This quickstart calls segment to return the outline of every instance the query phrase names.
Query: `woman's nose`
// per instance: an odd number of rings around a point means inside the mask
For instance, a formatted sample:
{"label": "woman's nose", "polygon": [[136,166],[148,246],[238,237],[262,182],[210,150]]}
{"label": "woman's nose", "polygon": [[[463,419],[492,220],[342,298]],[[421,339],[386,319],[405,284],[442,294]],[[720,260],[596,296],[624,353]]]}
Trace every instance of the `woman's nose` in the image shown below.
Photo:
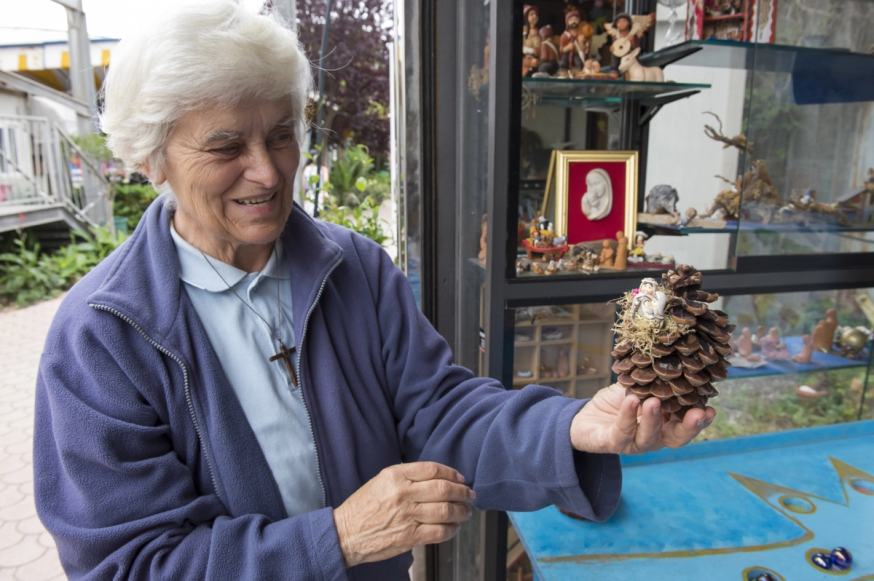
{"label": "woman's nose", "polygon": [[280,173],[274,161],[266,148],[262,147],[253,150],[248,159],[248,164],[244,173],[244,177],[248,180],[268,188],[272,188],[279,184]]}

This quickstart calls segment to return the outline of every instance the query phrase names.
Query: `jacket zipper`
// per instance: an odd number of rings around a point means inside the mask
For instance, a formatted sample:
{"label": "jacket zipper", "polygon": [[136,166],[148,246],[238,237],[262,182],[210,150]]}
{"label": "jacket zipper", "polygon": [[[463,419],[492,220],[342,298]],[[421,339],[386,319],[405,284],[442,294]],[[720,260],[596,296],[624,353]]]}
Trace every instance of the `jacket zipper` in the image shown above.
{"label": "jacket zipper", "polygon": [[297,367],[297,374],[300,385],[301,397],[308,422],[311,436],[313,442],[317,465],[317,473],[322,493],[323,507],[327,507],[326,490],[323,478],[321,472],[321,466],[318,448],[315,437],[313,425],[303,388],[303,377],[301,371],[301,366],[303,345],[310,317],[312,313],[318,304],[328,280],[333,271],[342,263],[343,259],[342,254],[340,259],[334,264],[324,277],[316,297],[305,317],[301,335],[300,344],[298,348]]}
{"label": "jacket zipper", "polygon": [[220,498],[219,493],[214,474],[202,435],[193,404],[190,390],[189,375],[184,363],[180,358],[155,341],[135,322],[127,316],[119,311],[108,306],[97,304],[88,305],[93,309],[106,311],[115,315],[132,326],[157,350],[161,353],[169,357],[178,363],[182,370],[184,379],[184,389],[188,407],[201,448],[203,452],[209,474],[216,496]]}

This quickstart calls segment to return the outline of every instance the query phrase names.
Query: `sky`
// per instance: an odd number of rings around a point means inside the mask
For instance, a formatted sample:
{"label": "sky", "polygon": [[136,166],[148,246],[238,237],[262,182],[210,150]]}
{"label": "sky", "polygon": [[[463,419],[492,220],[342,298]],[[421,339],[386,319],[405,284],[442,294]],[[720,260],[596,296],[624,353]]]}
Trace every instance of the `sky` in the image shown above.
{"label": "sky", "polygon": [[[51,0],[0,0],[0,45],[35,43],[67,39],[66,9]],[[149,15],[176,4],[180,0],[82,0],[89,34],[92,39],[101,38],[121,38],[125,32]],[[246,4],[260,5],[264,0],[241,0]]]}

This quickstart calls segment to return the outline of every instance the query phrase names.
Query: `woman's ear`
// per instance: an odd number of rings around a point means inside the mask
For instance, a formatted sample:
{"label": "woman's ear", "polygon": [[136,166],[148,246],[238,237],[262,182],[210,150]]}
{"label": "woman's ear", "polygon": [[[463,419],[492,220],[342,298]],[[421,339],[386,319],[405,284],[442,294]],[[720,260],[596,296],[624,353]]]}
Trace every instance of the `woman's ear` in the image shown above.
{"label": "woman's ear", "polygon": [[139,172],[143,173],[147,177],[152,184],[157,186],[163,184],[166,180],[166,178],[162,171],[157,170],[153,172],[149,161],[144,161]]}

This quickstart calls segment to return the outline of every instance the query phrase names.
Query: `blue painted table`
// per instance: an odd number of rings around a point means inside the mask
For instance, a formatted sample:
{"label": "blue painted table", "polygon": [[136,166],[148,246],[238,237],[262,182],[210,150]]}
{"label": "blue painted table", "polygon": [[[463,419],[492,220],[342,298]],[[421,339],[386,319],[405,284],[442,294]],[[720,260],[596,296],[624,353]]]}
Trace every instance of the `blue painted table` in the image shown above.
{"label": "blue painted table", "polygon": [[[856,581],[874,581],[874,420],[693,444],[679,450],[666,450],[637,457],[623,457],[623,494],[618,510],[606,523],[579,521],[561,514],[553,507],[530,513],[510,513],[510,519],[525,547],[539,581],[596,580],[717,580],[744,581],[755,572],[770,571],[777,580],[790,581],[840,578]],[[851,569],[842,573],[821,571],[808,561],[815,548],[828,552],[839,545],[852,551],[855,561]]]}

